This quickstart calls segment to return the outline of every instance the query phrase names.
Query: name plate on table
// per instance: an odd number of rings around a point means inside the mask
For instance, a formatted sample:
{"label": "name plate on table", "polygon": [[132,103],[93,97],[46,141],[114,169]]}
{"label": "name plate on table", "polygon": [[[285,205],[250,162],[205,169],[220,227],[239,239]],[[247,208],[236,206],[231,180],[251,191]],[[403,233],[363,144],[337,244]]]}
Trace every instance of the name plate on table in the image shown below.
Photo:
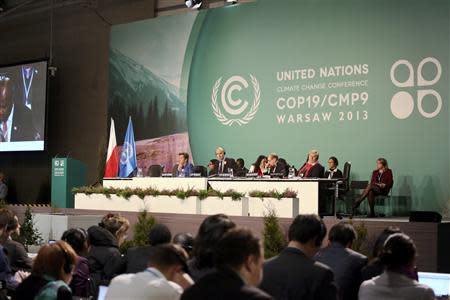
{"label": "name plate on table", "polygon": [[223,174],[219,174],[218,177],[221,178],[231,178],[231,174],[229,173],[221,173]]}
{"label": "name plate on table", "polygon": [[190,177],[199,178],[197,177],[202,177],[202,174],[200,173],[192,173],[188,176]]}
{"label": "name plate on table", "polygon": [[271,173],[270,176],[272,178],[282,178],[284,177],[284,173]]}
{"label": "name plate on table", "polygon": [[168,178],[169,177],[173,177],[173,174],[171,173],[162,173],[162,177]]}
{"label": "name plate on table", "polygon": [[246,176],[248,178],[257,178],[258,177],[258,173],[247,173]]}

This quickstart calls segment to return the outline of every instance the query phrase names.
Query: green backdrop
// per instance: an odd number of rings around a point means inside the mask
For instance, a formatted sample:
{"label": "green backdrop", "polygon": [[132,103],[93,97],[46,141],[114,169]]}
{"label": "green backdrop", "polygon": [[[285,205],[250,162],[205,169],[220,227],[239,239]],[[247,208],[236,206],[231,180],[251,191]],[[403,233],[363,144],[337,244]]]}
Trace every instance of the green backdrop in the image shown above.
{"label": "green backdrop", "polygon": [[[368,179],[378,157],[386,157],[393,171],[395,183],[392,196],[409,203],[413,209],[436,210],[449,216],[449,149],[450,145],[448,100],[449,96],[449,5],[447,1],[389,0],[354,1],[308,0],[262,0],[253,3],[203,11],[186,17],[174,16],[145,21],[156,26],[167,19],[184,18],[187,26],[166,26],[166,35],[180,31],[191,33],[185,44],[184,58],[178,86],[180,98],[187,100],[187,125],[191,150],[196,164],[206,164],[214,155],[216,145],[224,146],[229,157],[243,157],[249,166],[259,154],[275,152],[297,166],[302,165],[309,149],[319,149],[323,165],[330,154],[337,156],[341,162],[352,161],[352,179]],[[153,53],[147,60],[158,60],[159,53]],[[139,40],[134,40],[135,48],[145,44]]]}

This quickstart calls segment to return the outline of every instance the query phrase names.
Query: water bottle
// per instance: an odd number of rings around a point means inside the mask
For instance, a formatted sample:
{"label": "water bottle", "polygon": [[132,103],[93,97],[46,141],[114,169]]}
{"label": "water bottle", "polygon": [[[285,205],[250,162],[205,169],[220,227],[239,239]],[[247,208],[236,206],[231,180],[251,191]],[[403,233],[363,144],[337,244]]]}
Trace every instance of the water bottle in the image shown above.
{"label": "water bottle", "polygon": [[184,169],[183,167],[180,173],[180,177],[185,177],[185,174]]}
{"label": "water bottle", "polygon": [[294,167],[291,166],[289,169],[288,178],[294,178],[295,176],[295,171]]}
{"label": "water bottle", "polygon": [[135,176],[139,177],[143,177],[143,172],[141,168],[138,168],[137,171],[137,175]]}
{"label": "water bottle", "polygon": [[230,168],[228,170],[229,175],[230,173],[230,178],[233,178],[234,176],[233,170],[234,169]]}

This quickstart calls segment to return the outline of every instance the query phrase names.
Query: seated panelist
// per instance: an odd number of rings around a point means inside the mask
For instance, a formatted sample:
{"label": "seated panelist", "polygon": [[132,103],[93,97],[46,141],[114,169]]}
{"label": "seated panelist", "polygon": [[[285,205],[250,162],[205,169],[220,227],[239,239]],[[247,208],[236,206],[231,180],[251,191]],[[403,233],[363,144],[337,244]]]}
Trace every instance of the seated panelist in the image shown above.
{"label": "seated panelist", "polygon": [[208,176],[209,176],[217,174],[216,167],[218,164],[218,160],[216,159],[211,159],[208,164],[208,168],[207,166],[208,172]]}
{"label": "seated panelist", "polygon": [[273,153],[272,153],[268,155],[267,160],[267,165],[266,169],[268,174],[280,173],[284,176],[286,176],[287,167],[286,164],[281,161],[280,160],[277,154]]}
{"label": "seated panelist", "polygon": [[250,168],[249,173],[257,173],[259,177],[263,176],[265,172],[267,163],[267,157],[264,155],[259,155],[256,161],[252,164]]}
{"label": "seated panelist", "polygon": [[319,156],[319,152],[316,150],[311,150],[308,154],[308,159],[299,170],[298,172],[298,176],[300,177],[309,178],[322,178],[324,175],[324,167],[318,162]]}
{"label": "seated panelist", "polygon": [[189,162],[189,154],[184,152],[182,152],[178,154],[178,164],[174,166],[173,171],[173,176],[178,177],[189,177],[193,172],[194,168],[192,164],[190,163]]}
{"label": "seated panelist", "polygon": [[343,173],[338,168],[338,160],[336,157],[332,156],[328,159],[328,168],[325,172],[324,177],[330,179],[338,179],[343,178]]}
{"label": "seated panelist", "polygon": [[353,206],[353,211],[357,208],[365,198],[369,198],[368,199],[370,210],[370,217],[375,217],[374,207],[375,205],[375,196],[384,196],[388,195],[393,185],[393,174],[391,170],[388,166],[388,161],[384,158],[378,158],[377,161],[377,169],[372,172],[371,180],[369,184],[366,188],[361,196],[356,201]]}
{"label": "seated panelist", "polygon": [[225,157],[226,153],[225,149],[221,147],[217,147],[215,153],[217,160],[215,167],[214,175],[228,173],[230,169],[234,171],[235,169],[235,160],[232,158]]}

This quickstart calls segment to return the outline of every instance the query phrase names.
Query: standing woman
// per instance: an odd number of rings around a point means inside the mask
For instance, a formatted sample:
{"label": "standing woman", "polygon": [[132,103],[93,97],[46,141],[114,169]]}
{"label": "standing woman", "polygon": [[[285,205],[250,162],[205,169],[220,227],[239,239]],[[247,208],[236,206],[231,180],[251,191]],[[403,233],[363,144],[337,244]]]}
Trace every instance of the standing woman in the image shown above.
{"label": "standing woman", "polygon": [[378,158],[377,161],[377,169],[373,171],[371,181],[362,194],[353,205],[353,214],[358,207],[365,198],[367,198],[369,203],[370,211],[370,217],[375,217],[374,207],[375,205],[375,197],[380,195],[383,196],[387,196],[393,185],[393,175],[391,169],[389,169],[387,160],[384,158]]}

